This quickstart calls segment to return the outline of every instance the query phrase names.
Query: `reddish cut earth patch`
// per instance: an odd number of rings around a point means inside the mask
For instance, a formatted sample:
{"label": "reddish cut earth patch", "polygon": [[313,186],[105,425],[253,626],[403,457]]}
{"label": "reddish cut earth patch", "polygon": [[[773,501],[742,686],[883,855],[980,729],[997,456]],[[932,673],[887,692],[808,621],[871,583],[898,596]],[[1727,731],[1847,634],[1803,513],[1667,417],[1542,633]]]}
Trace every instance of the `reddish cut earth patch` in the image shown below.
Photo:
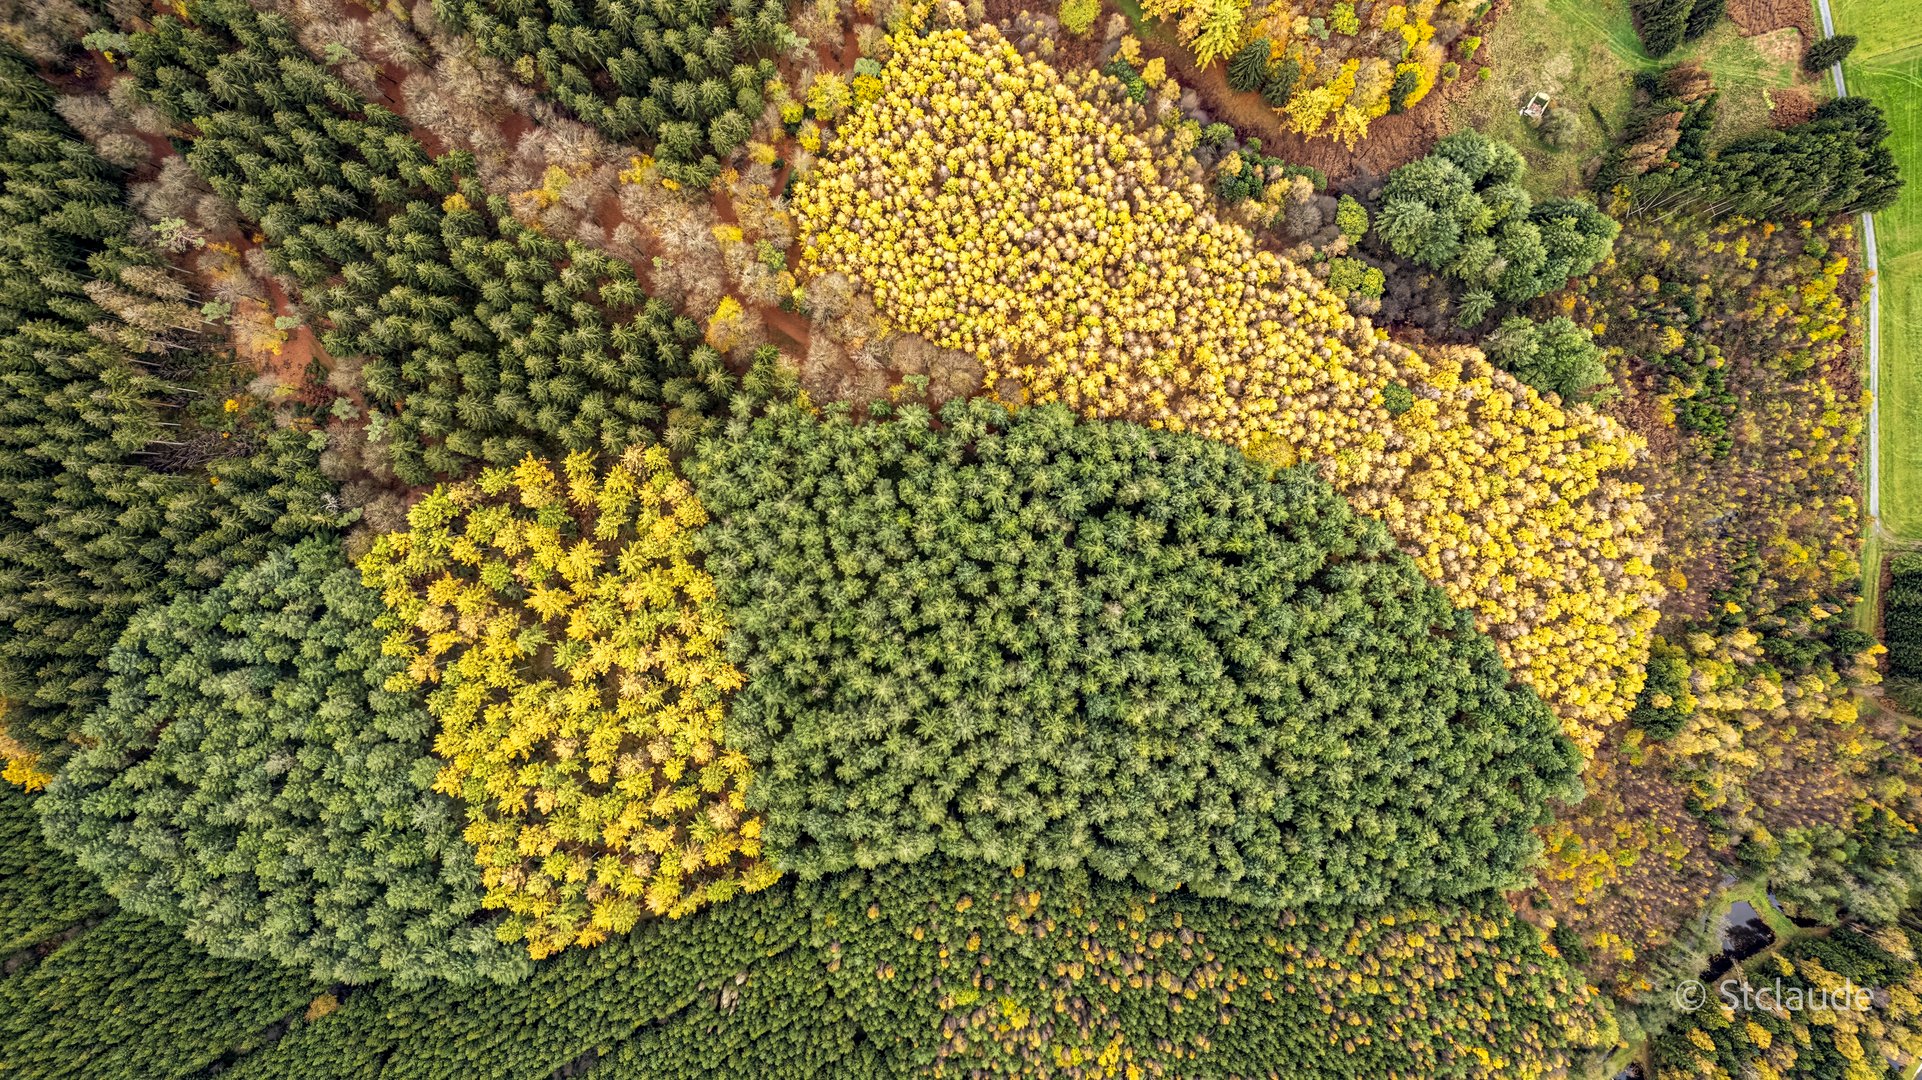
{"label": "reddish cut earth patch", "polygon": [[1756,35],[1793,26],[1800,31],[1804,40],[1814,40],[1817,35],[1815,31],[1814,5],[1806,0],[1728,0],[1728,14],[1746,35]]}
{"label": "reddish cut earth patch", "polygon": [[1800,85],[1771,91],[1771,121],[1777,129],[1785,129],[1809,121],[1817,110],[1817,103],[1810,91]]}

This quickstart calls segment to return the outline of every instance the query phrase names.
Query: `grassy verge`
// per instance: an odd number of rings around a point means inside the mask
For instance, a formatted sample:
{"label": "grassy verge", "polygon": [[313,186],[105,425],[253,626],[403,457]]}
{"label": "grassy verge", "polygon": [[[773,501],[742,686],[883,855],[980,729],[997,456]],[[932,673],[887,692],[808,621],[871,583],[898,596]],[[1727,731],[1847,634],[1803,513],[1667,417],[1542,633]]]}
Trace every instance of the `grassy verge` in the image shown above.
{"label": "grassy verge", "polygon": [[[1518,0],[1488,33],[1481,53],[1493,60],[1493,74],[1453,110],[1453,127],[1473,127],[1521,148],[1531,167],[1525,182],[1536,196],[1571,193],[1584,187],[1584,171],[1602,156],[1632,105],[1632,73],[1691,60],[1700,60],[1722,92],[1716,142],[1760,130],[1769,125],[1770,93],[1800,83],[1819,95],[1819,85],[1798,75],[1799,38],[1793,29],[1747,38],[1727,19],[1703,38],[1658,61],[1646,55],[1634,30],[1627,0]],[[1538,90],[1567,105],[1577,122],[1575,131],[1560,148],[1546,145],[1518,109]]]}
{"label": "grassy verge", "polygon": [[1877,628],[1879,610],[1882,563],[1884,555],[1881,536],[1872,523],[1862,546],[1862,599],[1853,612],[1853,623],[1857,629],[1874,634]]}
{"label": "grassy verge", "polygon": [[1879,0],[1831,0],[1838,32],[1856,34],[1861,40],[1844,67],[1851,92],[1877,101],[1888,115],[1892,129],[1891,146],[1909,182],[1896,205],[1876,216],[1881,268],[1881,514],[1883,527],[1902,539],[1922,539],[1922,365],[1916,358],[1922,347],[1922,22],[1912,8]]}

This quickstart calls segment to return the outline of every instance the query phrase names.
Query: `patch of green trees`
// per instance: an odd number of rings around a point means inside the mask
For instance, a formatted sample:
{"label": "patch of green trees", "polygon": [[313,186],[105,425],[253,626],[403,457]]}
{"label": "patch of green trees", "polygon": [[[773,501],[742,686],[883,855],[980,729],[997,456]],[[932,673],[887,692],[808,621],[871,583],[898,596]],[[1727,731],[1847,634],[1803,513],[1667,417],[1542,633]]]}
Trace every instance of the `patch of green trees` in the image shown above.
{"label": "patch of green trees", "polygon": [[[137,244],[118,176],[53,112],[54,91],[17,56],[0,54],[0,214],[8,255],[0,261],[0,689],[6,734],[52,768],[72,749],[69,738],[102,695],[104,657],[133,611],[185,588],[210,585],[225,573],[309,532],[330,530],[341,518],[306,435],[262,424],[225,431],[221,405],[236,375],[210,353],[201,322],[181,302],[186,292],[154,252]],[[169,317],[168,327],[130,327],[93,299],[102,284]]]}
{"label": "patch of green trees", "polygon": [[1713,165],[1702,179],[1705,198],[1714,200],[1716,214],[1780,221],[1880,211],[1893,205],[1902,185],[1898,164],[1886,142],[1891,130],[1880,106],[1864,97],[1844,97],[1822,104],[1809,122],[1736,140],[1714,156]]}
{"label": "patch of green trees", "polygon": [[[1709,157],[1709,139],[1715,124],[1718,94],[1706,69],[1691,62],[1660,71],[1639,71],[1633,77],[1635,102],[1621,126],[1619,134],[1592,179],[1593,189],[1606,198],[1620,185],[1662,184],[1658,174],[1697,167]],[[1656,172],[1658,179],[1638,179]]]}
{"label": "patch of green trees", "polygon": [[185,1080],[251,1045],[267,1027],[301,1008],[322,991],[300,973],[275,965],[216,960],[191,947],[173,927],[122,911],[85,930],[30,967],[0,980],[0,1058],[6,1062],[8,1076],[28,1080],[66,1080],[78,1076],[101,1080]]}
{"label": "patch of green trees", "polygon": [[1839,824],[1820,822],[1783,830],[1780,835],[1745,842],[1740,853],[1751,869],[1765,873],[1776,898],[1795,917],[1829,925],[1848,920],[1872,926],[1889,926],[1901,921],[1904,912],[1922,901],[1922,842],[1918,842],[1913,826],[1888,807],[1866,802],[1854,810],[1852,819]]}
{"label": "patch of green trees", "polygon": [[1858,42],[1857,36],[1849,33],[1824,37],[1809,45],[1804,54],[1802,61],[1803,69],[1811,73],[1820,73],[1844,60],[1854,49]]}
{"label": "patch of green trees", "polygon": [[1893,556],[1890,561],[1891,584],[1883,599],[1884,640],[1889,651],[1889,669],[1892,674],[1913,678],[1922,678],[1922,554],[1906,552]]}
{"label": "patch of green trees", "polygon": [[31,798],[18,787],[0,782],[0,959],[40,944],[94,916],[111,913],[113,903],[87,874],[76,873],[71,859],[41,843],[39,822],[33,811]]}
{"label": "patch of green trees", "polygon": [[1890,586],[1882,595],[1883,640],[1888,650],[1888,692],[1903,708],[1911,712],[1922,710],[1922,553],[1904,552],[1890,557]]}
{"label": "patch of green trees", "polygon": [[287,19],[232,0],[189,4],[190,23],[165,15],[129,41],[127,65],[151,102],[193,129],[185,155],[190,165],[264,232],[271,259],[302,286],[302,302],[323,320],[322,344],[335,357],[365,357],[362,376],[373,411],[367,437],[387,446],[395,473],[412,484],[463,472],[476,463],[512,464],[530,452],[591,449],[616,451],[661,437],[690,437],[734,385],[718,352],[701,343],[698,325],[644,294],[630,266],[594,248],[553,239],[516,222],[504,203],[483,193],[463,152],[432,158],[397,115],[365,102],[302,50]]}
{"label": "patch of green trees", "polygon": [[1713,122],[1713,96],[1678,101],[1659,87],[1664,80],[1644,79],[1644,95],[1651,98],[1632,115],[1623,143],[1615,148],[1597,178],[1597,185],[1619,190],[1639,212],[1783,222],[1876,212],[1894,205],[1904,183],[1898,163],[1887,143],[1891,128],[1880,106],[1865,97],[1843,97],[1824,103],[1807,122],[1740,138],[1713,152],[1706,141]]}
{"label": "patch of green trees", "polygon": [[80,748],[38,804],[49,840],[75,857],[129,910],[183,926],[188,939],[220,956],[275,959],[328,982],[519,979],[529,966],[522,949],[500,943],[480,911],[482,886],[473,851],[461,838],[461,808],[431,788],[441,762],[431,755],[434,721],[418,700],[382,689],[402,663],[381,653],[383,633],[372,627],[383,606],[331,538],[314,538],[229,574],[217,587],[139,612],[110,656],[106,703],[85,722]]}
{"label": "patch of green trees", "polygon": [[1632,7],[1637,31],[1648,56],[1659,58],[1667,55],[1687,41],[1693,41],[1705,35],[1725,14],[1725,0],[1634,0]]}
{"label": "patch of green trees", "polygon": [[1646,681],[1629,716],[1630,722],[1652,739],[1665,740],[1678,734],[1693,714],[1687,681],[1690,673],[1686,652],[1657,635],[1652,642],[1646,669]]}
{"label": "patch of green trees", "polygon": [[588,5],[565,0],[436,0],[435,11],[448,25],[471,36],[484,53],[502,59],[519,78],[541,88],[582,119],[618,141],[644,137],[656,146],[664,176],[703,188],[749,137],[764,107],[763,89],[777,74],[770,54],[798,42],[785,22],[786,6],[778,0],[605,0]]}
{"label": "patch of green trees", "polygon": [[1081,423],[1062,407],[1008,411],[982,402],[951,405],[935,420],[918,405],[865,423],[781,407],[703,443],[689,472],[713,520],[701,538],[728,622],[730,658],[749,678],[731,704],[728,735],[756,767],[748,801],[767,813],[769,849],[805,877],[944,854],[1006,867],[1089,868],[1106,877],[1274,906],[1446,897],[1513,884],[1533,861],[1546,799],[1569,793],[1577,767],[1573,750],[1537,697],[1511,680],[1487,640],[1399,553],[1380,524],[1359,516],[1308,468],[1275,474],[1213,441],[1112,423]]}
{"label": "patch of green trees", "polygon": [[1524,316],[1513,316],[1502,321],[1481,343],[1489,360],[1539,392],[1556,392],[1564,402],[1573,404],[1588,400],[1611,379],[1590,332],[1562,315],[1540,322]]}
{"label": "patch of green trees", "polygon": [[302,974],[271,964],[253,964],[213,959],[182,940],[177,928],[115,908],[93,882],[40,840],[38,819],[28,795],[0,784],[0,942],[6,962],[0,969],[0,1071],[11,1080],[185,1080],[256,1047],[268,1027],[305,1006],[322,991]]}
{"label": "patch of green trees", "polygon": [[1518,182],[1526,166],[1519,150],[1470,130],[1444,138],[1429,155],[1394,170],[1384,186],[1381,205],[1374,216],[1374,232],[1396,256],[1440,273],[1457,291],[1457,322],[1466,329],[1481,325],[1498,305],[1514,305],[1563,287],[1569,279],[1586,273],[1607,256],[1620,227],[1590,202],[1579,199],[1550,199],[1537,204]]}

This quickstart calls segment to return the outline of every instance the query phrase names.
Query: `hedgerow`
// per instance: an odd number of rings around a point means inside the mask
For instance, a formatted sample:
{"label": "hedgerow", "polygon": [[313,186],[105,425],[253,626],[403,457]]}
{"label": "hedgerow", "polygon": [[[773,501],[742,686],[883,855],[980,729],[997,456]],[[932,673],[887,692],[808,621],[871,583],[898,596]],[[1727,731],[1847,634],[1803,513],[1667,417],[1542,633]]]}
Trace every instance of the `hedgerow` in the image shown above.
{"label": "hedgerow", "polygon": [[938,428],[921,408],[864,424],[786,406],[703,444],[691,474],[715,521],[700,539],[729,624],[729,656],[748,678],[734,700],[728,738],[756,767],[748,805],[766,810],[769,848],[806,876],[943,854],[1005,866],[1090,867],[1105,876],[1272,906],[1446,897],[1514,883],[1531,861],[1544,800],[1571,787],[1578,760],[1532,692],[1511,683],[1493,648],[1397,550],[1379,524],[1359,516],[1308,470],[1272,472],[1221,443],[1121,424],[1081,422],[1060,406],[1009,412],[981,401],[945,408]]}
{"label": "hedgerow", "polygon": [[779,873],[763,856],[762,820],[747,810],[748,757],[726,746],[725,704],[743,677],[723,656],[724,629],[712,579],[693,560],[693,534],[706,520],[702,506],[659,447],[631,451],[600,477],[589,454],[570,455],[560,475],[532,457],[511,470],[489,469],[474,482],[436,489],[409,512],[409,530],[380,537],[360,566],[389,609],[374,624],[389,632],[383,652],[402,661],[385,684],[396,692],[429,687],[428,709],[442,722],[433,746],[442,763],[435,789],[463,799],[490,906],[508,910],[501,936],[525,941],[536,960],[572,944],[592,945],[631,929],[643,914],[674,917],[770,884]]}
{"label": "hedgerow", "polygon": [[1496,370],[1470,349],[1407,350],[1387,341],[1303,269],[1259,247],[1247,230],[1216,218],[1217,204],[1161,138],[1141,136],[989,29],[893,39],[880,99],[846,119],[794,196],[806,270],[847,275],[868,287],[889,322],[980,359],[990,388],[1010,404],[1063,402],[1094,418],[1126,420],[1219,438],[1281,465],[1311,462],[1359,508],[1381,519],[1424,571],[1496,638],[1504,660],[1553,707],[1585,751],[1626,713],[1639,689],[1656,597],[1640,487],[1626,478],[1640,442],[1590,409],[1555,406]]}
{"label": "hedgerow", "polygon": [[610,450],[691,433],[734,385],[718,353],[700,342],[699,327],[643,293],[631,267],[594,248],[554,239],[515,221],[504,201],[484,194],[463,151],[432,157],[397,115],[361,99],[302,49],[288,20],[236,0],[199,0],[126,41],[128,67],[149,99],[184,126],[189,165],[260,228],[273,263],[300,283],[303,303],[324,320],[321,342],[334,357],[365,358],[361,377],[374,411],[367,438],[386,445],[396,474],[415,484],[480,463],[513,464],[534,450]]}
{"label": "hedgerow", "polygon": [[527,970],[480,919],[481,876],[461,836],[458,807],[433,790],[432,719],[420,703],[382,688],[403,666],[381,652],[379,596],[363,587],[334,540],[313,539],[232,573],[217,586],[138,613],[110,656],[107,700],[82,728],[84,744],[38,804],[49,839],[94,873],[128,910],[184,926],[187,938],[221,956],[276,959],[326,981],[519,979]]}

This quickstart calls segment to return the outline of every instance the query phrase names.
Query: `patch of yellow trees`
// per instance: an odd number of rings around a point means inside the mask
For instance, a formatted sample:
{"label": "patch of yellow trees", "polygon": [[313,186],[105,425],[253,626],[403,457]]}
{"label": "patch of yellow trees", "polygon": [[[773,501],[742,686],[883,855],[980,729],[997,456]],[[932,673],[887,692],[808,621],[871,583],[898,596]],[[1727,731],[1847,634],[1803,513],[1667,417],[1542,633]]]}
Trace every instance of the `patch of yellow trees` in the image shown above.
{"label": "patch of yellow trees", "polygon": [[570,454],[560,475],[531,457],[513,469],[489,468],[475,481],[437,488],[409,512],[409,530],[382,536],[361,563],[364,579],[385,601],[386,651],[408,662],[390,690],[430,687],[429,709],[442,723],[434,751],[444,762],[435,787],[465,801],[490,907],[507,909],[502,938],[524,938],[534,958],[629,930],[644,913],[674,917],[773,882],[779,873],[761,850],[761,820],[744,810],[749,764],[722,744],[725,701],[744,679],[723,657],[724,630],[711,579],[691,558],[692,537],[707,515],[660,447],[632,450],[600,478],[589,453]]}
{"label": "patch of yellow trees", "polygon": [[1541,693],[1585,750],[1630,707],[1640,689],[1656,595],[1640,488],[1623,478],[1640,449],[1635,437],[1586,407],[1562,408],[1494,369],[1473,349],[1410,350],[1387,340],[1302,268],[1258,247],[1247,229],[1219,219],[1207,190],[1188,176],[1163,131],[1140,134],[986,28],[896,40],[879,101],[849,116],[794,196],[807,273],[844,273],[871,288],[879,311],[903,328],[979,358],[991,389],[1009,403],[1061,401],[1092,417],[1122,419],[1215,437],[1281,465],[1310,460],[1361,509],[1381,517],[1425,571],[1496,640],[1512,670]]}
{"label": "patch of yellow trees", "polygon": [[1177,38],[1193,52],[1201,68],[1231,58],[1249,42],[1267,41],[1267,69],[1294,88],[1288,99],[1270,98],[1282,118],[1295,133],[1340,139],[1351,148],[1368,134],[1369,124],[1392,109],[1410,109],[1432,91],[1448,62],[1449,47],[1471,19],[1472,0],[1411,0],[1405,3],[1360,4],[1342,0],[1142,0],[1143,14],[1172,23]]}

